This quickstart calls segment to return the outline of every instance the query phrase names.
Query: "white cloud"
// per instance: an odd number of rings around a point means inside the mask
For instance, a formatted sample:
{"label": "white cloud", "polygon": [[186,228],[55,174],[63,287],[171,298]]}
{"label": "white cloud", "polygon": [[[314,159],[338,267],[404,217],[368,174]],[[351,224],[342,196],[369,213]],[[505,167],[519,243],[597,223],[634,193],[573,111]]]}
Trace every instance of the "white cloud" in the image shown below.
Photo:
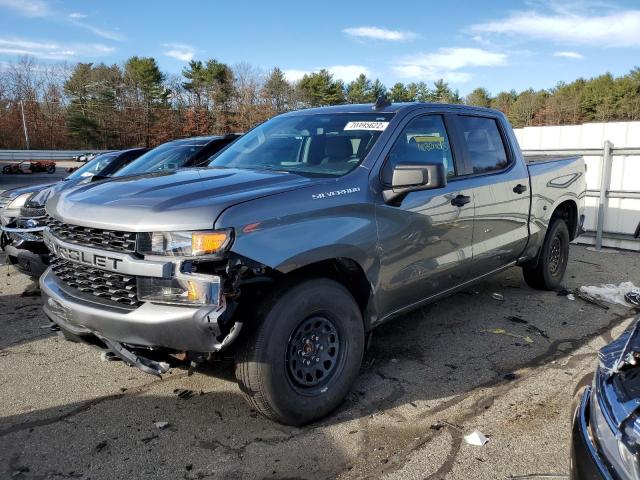
{"label": "white cloud", "polygon": [[125,36],[117,32],[108,30],[89,24],[85,22],[79,21],[77,17],[72,17],[70,16],[72,24],[76,26],[87,30],[100,37],[110,40],[118,41],[122,41],[127,40]]}
{"label": "white cloud", "polygon": [[48,4],[44,1],[40,0],[0,0],[0,7],[6,7],[17,11],[23,15],[30,17],[44,17],[51,14]]}
{"label": "white cloud", "polygon": [[535,39],[549,40],[561,43],[616,47],[635,47],[640,46],[640,10],[625,10],[607,14],[582,13],[574,9],[556,8],[550,13],[545,14],[534,11],[526,11],[516,12],[505,18],[491,22],[473,25],[470,30],[474,32],[523,36]]}
{"label": "white cloud", "polygon": [[44,42],[28,40],[12,37],[0,37],[0,53],[12,55],[27,55],[39,58],[54,60],[63,60],[75,58],[83,58],[100,56],[112,53],[115,49],[111,47],[100,44],[84,44],[80,43],[66,44],[61,44],[53,42]]}
{"label": "white cloud", "polygon": [[188,62],[192,60],[195,54],[195,50],[192,46],[185,44],[166,43],[166,44],[161,45],[167,49],[163,53],[167,56],[177,59],[181,61]]}
{"label": "white cloud", "polygon": [[77,12],[74,12],[69,14],[69,17],[73,19],[80,19],[85,18],[89,15]]}
{"label": "white cloud", "polygon": [[353,80],[358,77],[362,73],[368,76],[371,76],[371,71],[367,67],[360,65],[334,65],[326,68],[329,72],[333,74],[335,78],[343,80],[345,82],[349,82]]}
{"label": "white cloud", "polygon": [[353,27],[344,29],[343,32],[350,36],[362,39],[371,39],[393,41],[406,41],[413,40],[419,37],[415,32],[392,30],[376,27],[366,26],[364,27]]}
{"label": "white cloud", "polygon": [[312,73],[312,71],[310,70],[291,69],[287,69],[283,71],[283,73],[287,81],[292,82],[296,82],[300,80],[306,75]]}
{"label": "white cloud", "polygon": [[426,80],[433,80],[441,78],[456,83],[468,82],[472,77],[471,73],[459,70],[469,67],[487,67],[505,65],[508,56],[503,53],[494,52],[476,48],[441,48],[437,52],[423,53],[403,57],[391,68],[399,77]]}
{"label": "white cloud", "polygon": [[554,54],[552,55],[556,57],[561,57],[573,59],[582,59],[585,57],[581,54],[576,52],[570,51],[560,51],[552,53]]}
{"label": "white cloud", "polygon": [[401,63],[419,65],[427,67],[455,70],[466,67],[484,67],[502,65],[506,62],[507,55],[502,53],[493,52],[477,48],[441,48],[435,53],[424,53],[405,57]]}

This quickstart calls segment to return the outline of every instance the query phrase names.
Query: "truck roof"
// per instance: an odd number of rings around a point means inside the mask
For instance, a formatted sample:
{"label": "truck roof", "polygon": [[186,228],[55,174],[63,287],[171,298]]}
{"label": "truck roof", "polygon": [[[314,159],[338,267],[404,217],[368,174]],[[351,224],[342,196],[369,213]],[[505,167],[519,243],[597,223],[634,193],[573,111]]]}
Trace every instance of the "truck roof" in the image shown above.
{"label": "truck roof", "polygon": [[291,116],[303,114],[351,113],[369,113],[373,112],[386,113],[392,113],[405,112],[413,110],[425,108],[436,108],[442,110],[488,112],[502,114],[499,110],[492,109],[481,107],[457,104],[430,103],[420,102],[406,102],[402,103],[394,103],[374,110],[374,103],[362,104],[346,104],[322,107],[318,107],[294,111],[285,114],[283,115]]}

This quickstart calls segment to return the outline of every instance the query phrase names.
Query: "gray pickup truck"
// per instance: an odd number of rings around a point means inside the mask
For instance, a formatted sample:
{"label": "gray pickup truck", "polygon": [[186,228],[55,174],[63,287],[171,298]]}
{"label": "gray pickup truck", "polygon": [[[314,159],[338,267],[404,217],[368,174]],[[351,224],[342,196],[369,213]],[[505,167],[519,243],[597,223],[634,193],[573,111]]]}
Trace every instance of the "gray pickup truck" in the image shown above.
{"label": "gray pickup truck", "polygon": [[507,119],[498,111],[465,106],[422,104],[391,104],[382,100],[373,105],[347,105],[291,112],[270,119],[212,157],[208,167],[105,180],[63,192],[47,201],[48,226],[44,236],[54,258],[40,281],[46,314],[68,338],[96,344],[149,373],[162,375],[176,359],[194,366],[233,345],[238,383],[254,409],[277,421],[298,426],[324,416],[341,403],[359,372],[368,333],[380,323],[450,294],[514,265],[522,266],[526,282],[534,288],[553,289],[560,285],[567,265],[569,244],[582,229],[585,188],[585,163],[578,157],[526,164]]}

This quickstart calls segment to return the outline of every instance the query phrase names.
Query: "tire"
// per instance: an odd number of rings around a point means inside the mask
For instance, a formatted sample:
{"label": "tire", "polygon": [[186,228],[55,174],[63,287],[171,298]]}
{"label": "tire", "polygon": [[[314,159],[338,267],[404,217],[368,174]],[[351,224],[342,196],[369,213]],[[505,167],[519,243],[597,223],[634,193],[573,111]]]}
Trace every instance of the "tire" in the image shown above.
{"label": "tire", "polygon": [[526,283],[533,288],[544,290],[553,290],[558,288],[561,284],[566,270],[568,259],[570,238],[568,228],[566,222],[559,218],[554,218],[550,224],[543,244],[537,262],[523,265],[523,275]]}
{"label": "tire", "polygon": [[4,175],[5,174],[10,174],[11,172],[11,168],[8,166],[4,166],[2,171]]}
{"label": "tire", "polygon": [[343,400],[358,374],[364,351],[364,330],[361,312],[355,300],[343,286],[329,279],[319,278],[299,283],[266,299],[259,308],[258,322],[252,332],[246,337],[236,353],[236,377],[241,389],[251,406],[268,418],[283,424],[299,426],[320,418],[334,410]]}
{"label": "tire", "polygon": [[56,166],[54,165],[52,165],[47,167],[46,171],[48,174],[52,174],[55,173],[56,169]]}

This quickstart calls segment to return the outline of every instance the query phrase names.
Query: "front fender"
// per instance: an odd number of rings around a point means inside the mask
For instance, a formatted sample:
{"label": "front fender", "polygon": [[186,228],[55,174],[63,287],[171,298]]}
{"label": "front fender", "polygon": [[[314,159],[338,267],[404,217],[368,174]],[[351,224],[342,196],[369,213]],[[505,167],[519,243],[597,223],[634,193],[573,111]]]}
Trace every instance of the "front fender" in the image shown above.
{"label": "front fender", "polygon": [[321,215],[313,214],[309,217],[304,216],[273,219],[236,229],[236,236],[231,251],[260,263],[285,274],[310,264],[325,260],[339,258],[348,258],[358,263],[370,280],[374,274],[372,270],[376,263],[376,231],[374,222],[373,211],[350,209],[350,212],[328,211]]}

